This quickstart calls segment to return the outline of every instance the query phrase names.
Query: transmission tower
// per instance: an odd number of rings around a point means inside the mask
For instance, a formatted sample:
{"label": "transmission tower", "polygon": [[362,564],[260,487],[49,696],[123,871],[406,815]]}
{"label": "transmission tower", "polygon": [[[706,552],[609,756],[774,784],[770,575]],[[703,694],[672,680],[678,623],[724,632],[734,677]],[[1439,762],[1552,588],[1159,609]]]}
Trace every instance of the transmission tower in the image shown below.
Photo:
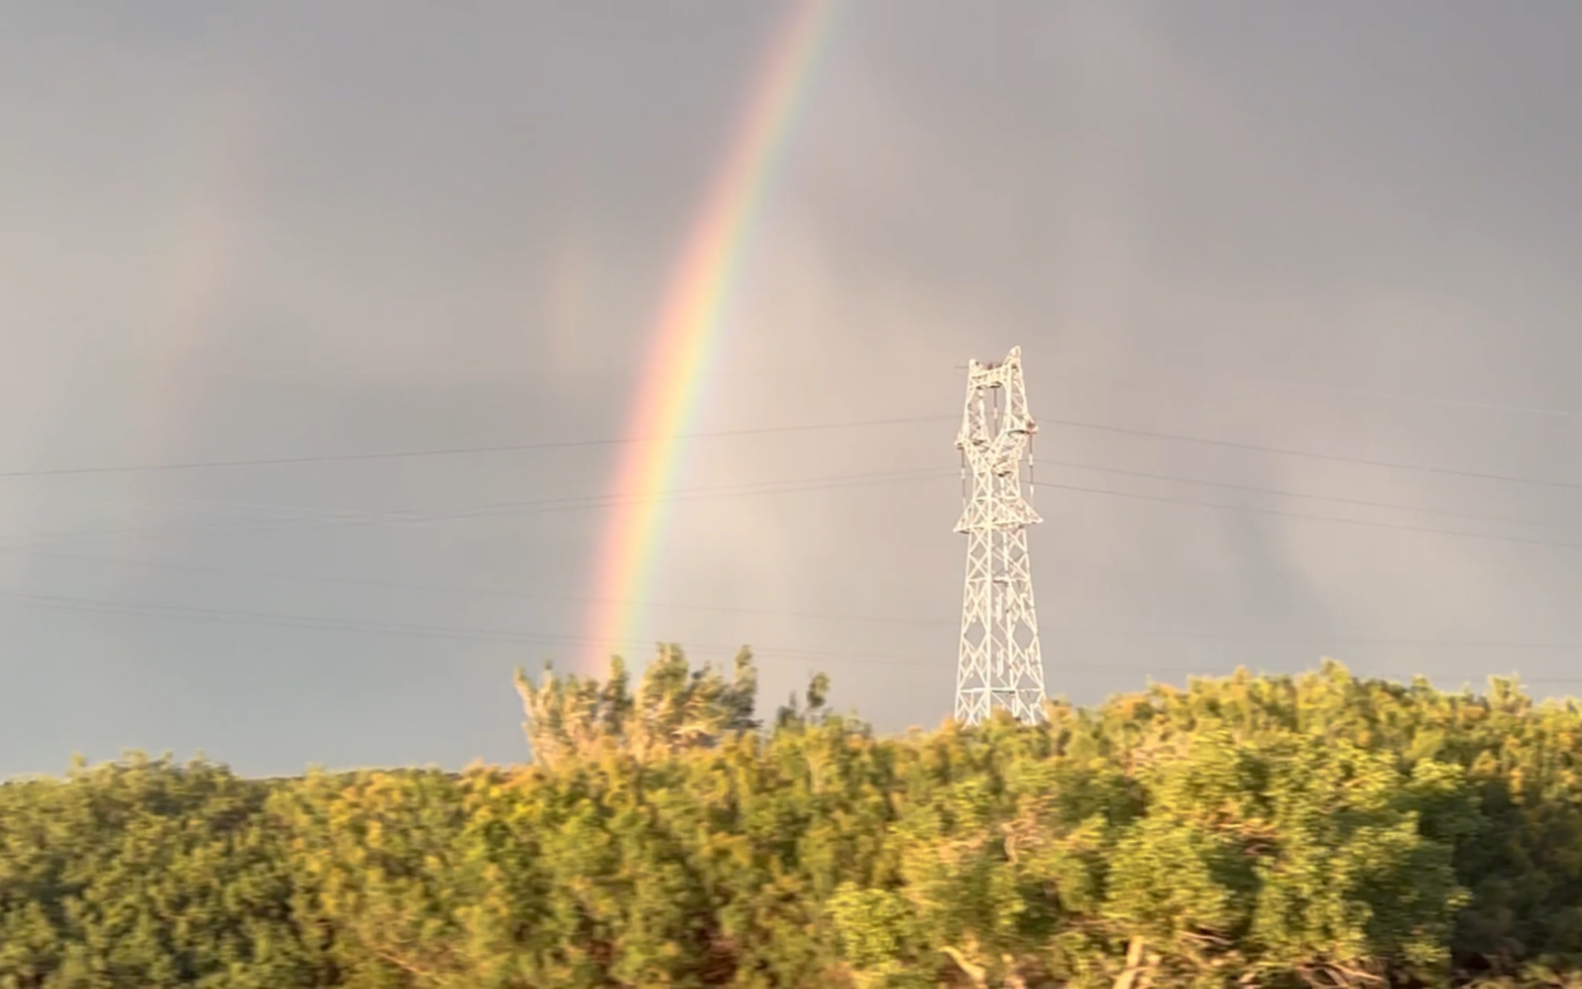
{"label": "transmission tower", "polygon": [[964,483],[969,478],[964,510],[955,530],[969,536],[955,702],[955,720],[968,725],[980,724],[996,709],[1008,710],[1017,721],[1032,722],[1043,718],[1044,680],[1027,542],[1027,526],[1042,521],[1022,494],[1022,469],[1031,469],[1030,439],[1037,428],[1028,410],[1019,346],[997,365],[970,361],[963,419],[956,446],[962,451]]}

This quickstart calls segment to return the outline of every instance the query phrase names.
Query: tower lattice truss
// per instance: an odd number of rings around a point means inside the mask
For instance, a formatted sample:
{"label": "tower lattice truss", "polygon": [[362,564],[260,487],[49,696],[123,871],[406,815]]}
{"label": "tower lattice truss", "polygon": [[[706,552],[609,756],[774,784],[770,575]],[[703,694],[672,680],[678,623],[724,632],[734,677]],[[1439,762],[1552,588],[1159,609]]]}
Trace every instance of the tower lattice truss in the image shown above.
{"label": "tower lattice truss", "polygon": [[957,442],[970,483],[956,531],[967,534],[968,543],[954,718],[967,725],[979,724],[997,709],[1004,709],[1020,722],[1033,722],[1043,717],[1044,679],[1027,540],[1027,526],[1042,521],[1022,493],[1022,471],[1031,467],[1031,439],[1036,427],[1028,408],[1018,346],[999,364],[970,363],[963,419]]}

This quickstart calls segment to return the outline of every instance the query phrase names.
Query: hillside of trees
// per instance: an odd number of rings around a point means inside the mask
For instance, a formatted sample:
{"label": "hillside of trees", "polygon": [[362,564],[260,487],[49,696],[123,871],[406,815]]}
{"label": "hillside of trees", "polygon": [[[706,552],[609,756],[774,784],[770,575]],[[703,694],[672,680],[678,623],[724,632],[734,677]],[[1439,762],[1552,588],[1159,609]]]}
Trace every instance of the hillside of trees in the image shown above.
{"label": "hillside of trees", "polygon": [[617,663],[606,680],[518,675],[532,759],[519,766],[327,773],[270,782],[238,777],[219,764],[138,757],[0,785],[0,989],[309,989],[514,989],[518,987],[1156,987],[1582,986],[1582,877],[1582,706],[1534,702],[1505,680],[1480,695],[1356,678],[1335,663],[1298,678],[1237,675],[1117,697],[1091,710],[1054,702],[1039,728],[1002,723],[885,737],[827,708],[824,678],[772,715],[755,713],[755,669],[745,653],[728,673],[692,669],[677,649],[663,649],[635,684]]}

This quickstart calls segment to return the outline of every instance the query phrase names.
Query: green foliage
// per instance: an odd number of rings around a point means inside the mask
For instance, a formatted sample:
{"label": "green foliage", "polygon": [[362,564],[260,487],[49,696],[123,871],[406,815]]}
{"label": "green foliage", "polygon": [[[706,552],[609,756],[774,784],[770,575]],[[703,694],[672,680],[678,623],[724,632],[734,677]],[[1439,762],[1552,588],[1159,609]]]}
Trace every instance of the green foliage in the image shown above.
{"label": "green foliage", "polygon": [[24,781],[0,786],[0,985],[8,989],[121,989],[184,986],[273,988],[313,983],[313,955],[290,908],[291,887],[286,846],[263,812],[268,787],[236,778],[217,765],[199,762],[179,767],[167,760],[132,759],[91,769],[77,765],[65,780]]}
{"label": "green foliage", "polygon": [[1572,703],[1536,705],[1503,680],[1483,696],[1357,679],[1335,663],[1302,678],[1235,676],[1118,697],[1092,710],[1051,703],[1046,724],[1029,728],[1002,721],[886,739],[827,709],[828,683],[821,675],[763,726],[754,719],[755,671],[744,651],[728,679],[664,647],[634,687],[618,662],[607,680],[518,674],[532,761],[464,772],[372,771],[249,782],[212,763],[141,758],[0,785],[0,989],[108,989],[187,986],[323,989],[527,989],[531,987],[1031,987],[1582,986],[1582,710]]}
{"label": "green foliage", "polygon": [[748,650],[742,650],[735,659],[733,680],[728,683],[708,666],[692,672],[678,647],[664,646],[655,660],[649,664],[636,697],[631,694],[623,661],[614,659],[609,679],[603,684],[590,678],[556,676],[547,666],[541,684],[535,684],[519,669],[515,680],[528,717],[525,727],[536,762],[550,763],[614,746],[641,760],[718,743],[726,734],[756,727],[752,719],[757,677]]}

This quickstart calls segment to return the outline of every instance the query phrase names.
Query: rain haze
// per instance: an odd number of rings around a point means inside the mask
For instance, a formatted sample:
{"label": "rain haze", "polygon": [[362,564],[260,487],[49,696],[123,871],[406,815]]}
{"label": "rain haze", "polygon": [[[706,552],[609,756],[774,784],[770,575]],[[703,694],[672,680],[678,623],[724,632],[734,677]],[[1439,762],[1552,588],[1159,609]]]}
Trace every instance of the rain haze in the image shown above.
{"label": "rain haze", "polygon": [[[941,722],[952,705],[964,547],[956,433],[968,359],[997,360],[1020,344],[1037,432],[1033,561],[1048,690],[1086,704],[1147,683],[1235,669],[1298,672],[1331,655],[1360,673],[1456,686],[1515,671],[1542,697],[1581,689],[1582,476],[1578,470],[1582,131],[1577,4],[988,3],[856,0],[838,6],[745,241],[690,428],[661,518],[653,567],[621,651],[639,664],[664,640],[717,664],[751,644],[769,710],[819,669],[832,675],[834,702],[888,731]],[[156,3],[12,3],[0,38],[0,605],[0,774],[61,770],[75,751],[97,761],[129,748],[211,756],[255,775],[329,766],[506,762],[525,754],[512,668],[586,668],[586,622],[599,537],[621,505],[612,478],[628,437],[663,297],[786,14],[779,3]]]}

